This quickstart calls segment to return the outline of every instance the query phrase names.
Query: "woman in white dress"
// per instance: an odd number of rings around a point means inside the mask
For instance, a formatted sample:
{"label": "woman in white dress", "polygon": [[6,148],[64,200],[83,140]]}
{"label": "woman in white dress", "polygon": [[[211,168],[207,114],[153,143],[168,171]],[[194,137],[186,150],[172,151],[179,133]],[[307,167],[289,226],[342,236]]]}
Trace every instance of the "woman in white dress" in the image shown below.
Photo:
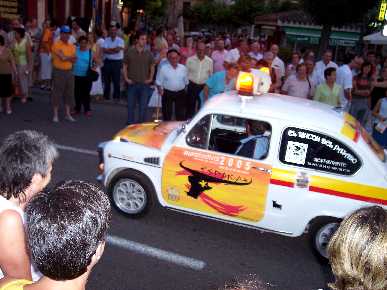
{"label": "woman in white dress", "polygon": [[103,55],[102,46],[104,42],[103,33],[102,29],[97,28],[94,33],[90,33],[89,35],[89,39],[92,51],[93,51],[94,59],[96,65],[96,69],[99,74],[99,77],[97,81],[93,82],[90,94],[91,96],[95,96],[96,99],[99,100],[102,98],[103,93],[102,76],[101,69],[103,65]]}
{"label": "woman in white dress", "polygon": [[21,279],[36,280],[40,277],[38,272],[35,272],[30,263],[30,258],[26,249],[26,240],[24,228],[24,208],[33,196],[44,189],[51,179],[52,163],[56,159],[58,154],[54,143],[44,135],[35,131],[20,131],[14,133],[6,138],[0,146],[0,234],[0,278],[7,276]]}

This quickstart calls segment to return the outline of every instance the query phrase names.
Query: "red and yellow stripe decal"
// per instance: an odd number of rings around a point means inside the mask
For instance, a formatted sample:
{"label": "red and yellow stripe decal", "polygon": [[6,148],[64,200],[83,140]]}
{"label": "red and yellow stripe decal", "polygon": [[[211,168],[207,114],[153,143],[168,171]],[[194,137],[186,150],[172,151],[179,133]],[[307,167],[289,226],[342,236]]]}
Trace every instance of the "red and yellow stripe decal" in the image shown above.
{"label": "red and yellow stripe decal", "polygon": [[[387,205],[387,188],[378,187],[355,183],[347,182],[336,179],[318,176],[309,176],[309,191],[324,194],[368,202],[383,205]],[[271,184],[288,187],[295,187],[297,172],[273,168],[271,180],[270,179]]]}
{"label": "red and yellow stripe decal", "polygon": [[270,181],[271,184],[279,185],[282,186],[289,187],[293,188],[295,184],[296,176],[296,171],[291,171],[279,169],[272,168],[272,175]]}
{"label": "red and yellow stripe decal", "polygon": [[356,119],[351,115],[347,113],[345,113],[344,116],[344,122],[343,126],[341,130],[341,134],[345,136],[351,140],[355,142],[357,142],[359,138],[360,129],[360,125]]}

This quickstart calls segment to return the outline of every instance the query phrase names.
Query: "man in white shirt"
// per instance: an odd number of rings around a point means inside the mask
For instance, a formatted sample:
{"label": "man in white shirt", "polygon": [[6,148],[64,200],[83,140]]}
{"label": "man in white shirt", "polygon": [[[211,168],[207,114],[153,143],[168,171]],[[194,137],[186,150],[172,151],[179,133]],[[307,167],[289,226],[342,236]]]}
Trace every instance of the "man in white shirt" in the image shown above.
{"label": "man in white shirt", "polygon": [[196,54],[188,58],[186,64],[188,75],[189,82],[187,94],[186,115],[186,119],[192,118],[195,113],[200,106],[200,99],[199,94],[203,89],[206,82],[213,72],[213,60],[205,55],[205,51],[206,47],[204,42],[198,42],[196,49]]}
{"label": "man in white shirt", "polygon": [[364,60],[362,56],[352,53],[348,53],[345,58],[344,64],[338,68],[337,72],[336,83],[342,87],[342,90],[340,94],[340,103],[344,110],[348,111],[350,106],[350,102],[352,98],[353,79],[354,75],[353,76],[352,70],[360,68]]}
{"label": "man in white shirt", "polygon": [[239,47],[229,50],[225,57],[224,61],[227,63],[237,63],[241,55],[247,55],[249,51],[249,48],[247,40],[242,38],[239,42]]}
{"label": "man in white shirt", "polygon": [[256,40],[252,42],[250,46],[250,51],[248,55],[252,58],[258,61],[262,59],[263,58],[263,54],[261,52],[261,47],[259,42],[257,41],[259,40]]}
{"label": "man in white shirt", "polygon": [[279,46],[275,44],[274,43],[271,47],[270,51],[273,53],[274,57],[272,64],[272,68],[273,67],[279,70],[280,76],[281,78],[285,77],[285,65],[283,61],[278,57],[279,50]]}
{"label": "man in white shirt", "polygon": [[73,20],[71,24],[72,28],[72,35],[76,41],[77,43],[78,41],[78,40],[81,36],[85,36],[87,35],[85,31],[81,28],[79,24],[80,20],[76,18],[76,19]]}
{"label": "man in white shirt", "polygon": [[104,74],[104,98],[108,100],[110,97],[110,85],[112,81],[113,83],[114,90],[113,95],[113,99],[118,101],[120,96],[120,79],[122,66],[124,55],[123,51],[125,46],[123,39],[117,36],[117,29],[116,25],[112,23],[114,25],[110,25],[109,37],[106,38],[102,46],[103,51],[104,55],[104,68],[103,66]]}
{"label": "man in white shirt", "polygon": [[156,79],[156,83],[159,93],[162,97],[162,106],[163,120],[168,121],[172,120],[172,113],[175,112],[176,120],[180,121],[185,120],[186,100],[186,94],[185,89],[188,84],[187,70],[185,66],[179,63],[180,57],[179,51],[175,49],[170,49],[167,54],[168,61],[159,68]]}
{"label": "man in white shirt", "polygon": [[336,63],[332,61],[332,51],[328,49],[324,53],[322,59],[315,64],[315,67],[313,72],[314,78],[315,76],[316,86],[326,81],[325,80],[324,73],[325,69],[332,67],[333,68],[338,69],[338,67]]}

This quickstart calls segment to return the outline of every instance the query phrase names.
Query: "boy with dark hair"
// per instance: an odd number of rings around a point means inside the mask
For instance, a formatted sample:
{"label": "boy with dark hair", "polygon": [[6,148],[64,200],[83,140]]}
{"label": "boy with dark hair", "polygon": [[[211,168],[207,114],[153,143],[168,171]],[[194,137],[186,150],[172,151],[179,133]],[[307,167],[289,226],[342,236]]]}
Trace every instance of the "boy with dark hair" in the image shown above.
{"label": "boy with dark hair", "polygon": [[84,290],[91,270],[99,260],[104,250],[105,240],[111,216],[111,207],[107,196],[100,188],[93,184],[82,181],[68,181],[56,186],[50,193],[41,193],[31,200],[26,209],[27,233],[28,244],[32,259],[43,275],[43,277],[33,285],[31,281],[6,278],[0,282],[0,290],[60,289],[67,290]]}

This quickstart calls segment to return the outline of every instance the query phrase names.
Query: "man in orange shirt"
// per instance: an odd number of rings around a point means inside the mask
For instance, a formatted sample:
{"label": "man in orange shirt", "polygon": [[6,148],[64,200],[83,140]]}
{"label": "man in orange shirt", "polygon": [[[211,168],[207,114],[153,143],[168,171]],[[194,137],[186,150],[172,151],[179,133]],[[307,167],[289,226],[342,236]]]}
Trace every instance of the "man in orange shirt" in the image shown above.
{"label": "man in orange shirt", "polygon": [[52,47],[53,79],[52,101],[53,109],[53,122],[57,123],[59,120],[58,111],[61,98],[63,98],[65,106],[65,119],[71,122],[75,121],[71,115],[70,110],[72,104],[74,91],[74,78],[72,72],[73,65],[76,61],[76,49],[74,45],[69,42],[69,40],[71,33],[71,29],[66,24],[60,28],[60,36],[59,40],[55,41]]}

